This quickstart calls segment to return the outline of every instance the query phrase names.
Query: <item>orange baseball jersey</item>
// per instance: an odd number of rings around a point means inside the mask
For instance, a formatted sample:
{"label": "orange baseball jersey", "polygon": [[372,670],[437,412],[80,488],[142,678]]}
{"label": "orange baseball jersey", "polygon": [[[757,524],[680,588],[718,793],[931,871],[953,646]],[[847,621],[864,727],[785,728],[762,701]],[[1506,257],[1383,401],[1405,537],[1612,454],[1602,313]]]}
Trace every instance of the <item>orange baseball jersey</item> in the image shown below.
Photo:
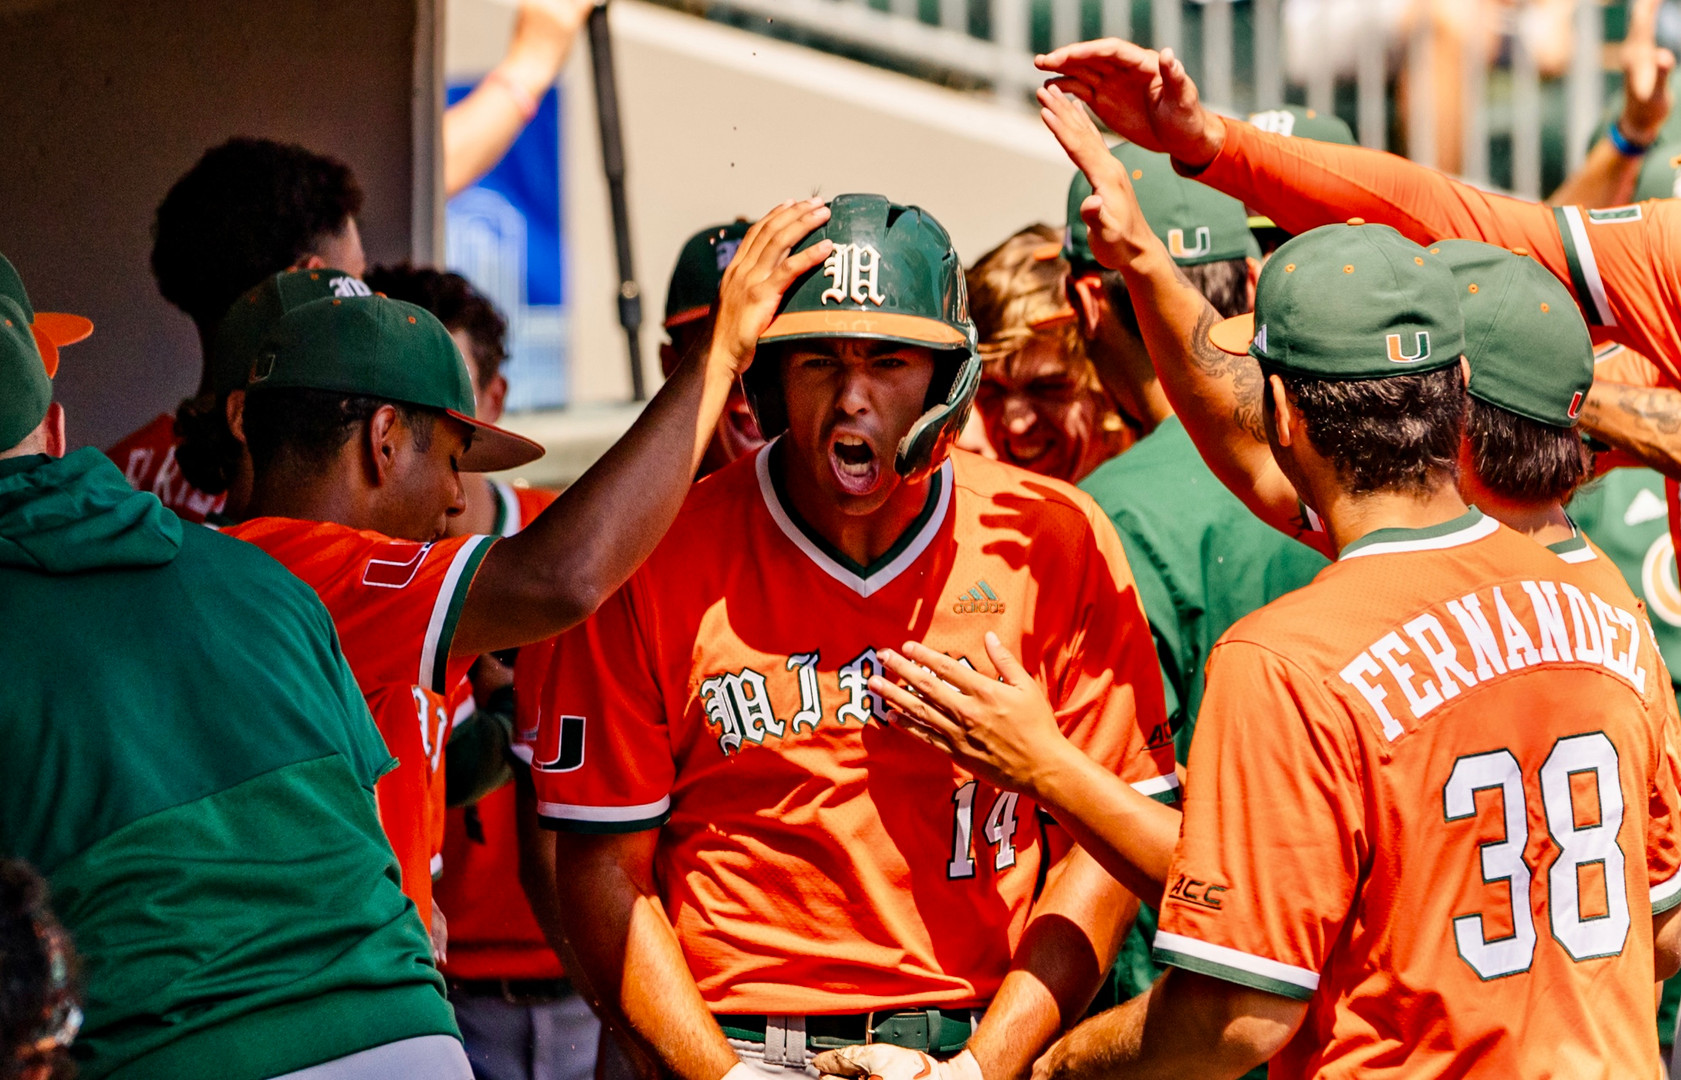
{"label": "orange baseball jersey", "polygon": [[173,415],[161,414],[147,425],[126,437],[108,450],[107,455],[124,473],[131,486],[140,491],[150,491],[186,522],[201,523],[208,516],[221,511],[225,503],[226,495],[213,495],[200,491],[183,477],[175,460],[176,450],[180,443],[175,433]]}
{"label": "orange baseball jersey", "polygon": [[1188,775],[1209,784],[1190,793],[1155,944],[1158,961],[1310,1003],[1301,1031],[1271,1064],[1273,1077],[1657,1076],[1652,916],[1681,902],[1681,768],[1673,749],[1674,700],[1646,618],[1614,576],[1565,559],[1474,511],[1433,529],[1381,529],[1350,545],[1314,582],[1238,622],[1214,649]]}
{"label": "orange baseball jersey", "polygon": [[1048,840],[1032,803],[974,779],[937,751],[886,724],[884,704],[867,690],[879,650],[913,638],[989,672],[982,636],[994,630],[1046,689],[1069,739],[1145,793],[1171,800],[1178,788],[1154,649],[1118,537],[1091,499],[1069,485],[958,451],[933,475],[924,511],[874,566],[857,566],[802,524],[778,486],[772,445],[699,482],[660,548],[595,617],[560,639],[547,689],[533,769],[542,816],[551,828],[601,832],[664,828],[655,859],[661,894],[701,993],[714,1013],[834,1014],[904,1006],[981,1004],[998,988],[1028,917]]}
{"label": "orange baseball jersey", "polygon": [[316,591],[334,619],[346,658],[398,768],[380,780],[376,790],[382,823],[401,865],[404,891],[414,900],[424,920],[430,918],[433,874],[440,868],[444,825],[443,749],[453,720],[446,694],[464,679],[473,658],[450,659],[450,648],[458,616],[472,580],[493,538],[473,535],[428,543],[404,541],[331,523],[270,517],[253,519],[222,531],[261,547]]}
{"label": "orange baseball jersey", "polygon": [[[435,888],[436,900],[448,919],[449,945],[444,971],[449,977],[475,979],[506,978],[510,979],[559,978],[563,967],[534,918],[520,882],[515,787],[508,783],[471,806],[449,809],[443,844],[443,873]],[[554,639],[522,647],[515,665],[517,723],[515,753],[529,764],[529,744],[535,741],[541,681],[547,674]],[[499,502],[495,535],[513,535],[553,501],[557,493],[535,488],[517,488],[500,481],[492,481]]]}

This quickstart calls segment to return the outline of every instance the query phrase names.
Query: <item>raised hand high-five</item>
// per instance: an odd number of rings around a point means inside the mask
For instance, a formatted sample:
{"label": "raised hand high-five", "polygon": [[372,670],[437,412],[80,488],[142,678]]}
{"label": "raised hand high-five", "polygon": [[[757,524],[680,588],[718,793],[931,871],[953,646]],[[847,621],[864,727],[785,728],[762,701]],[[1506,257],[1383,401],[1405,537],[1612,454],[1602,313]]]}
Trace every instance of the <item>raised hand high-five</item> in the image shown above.
{"label": "raised hand high-five", "polygon": [[1074,164],[1084,174],[1094,190],[1081,206],[1081,216],[1088,227],[1091,251],[1100,264],[1111,269],[1122,269],[1145,251],[1161,247],[1139,207],[1125,166],[1111,154],[1102,136],[1081,104],[1054,82],[1037,90],[1042,119]]}
{"label": "raised hand high-five", "polygon": [[1201,105],[1196,87],[1182,63],[1170,48],[1157,52],[1120,39],[1110,38],[1076,43],[1036,57],[1036,66],[1057,76],[1047,83],[1085,102],[1114,132],[1146,149],[1165,153],[1192,166],[1205,165],[1217,155],[1225,137],[1224,121]]}

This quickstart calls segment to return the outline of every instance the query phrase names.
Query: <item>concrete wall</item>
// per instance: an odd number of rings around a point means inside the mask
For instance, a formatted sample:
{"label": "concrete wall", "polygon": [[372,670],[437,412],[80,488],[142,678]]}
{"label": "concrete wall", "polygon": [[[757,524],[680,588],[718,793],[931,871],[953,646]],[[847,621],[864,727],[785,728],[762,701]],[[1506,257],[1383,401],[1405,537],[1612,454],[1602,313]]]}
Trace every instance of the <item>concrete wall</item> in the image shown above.
{"label": "concrete wall", "polygon": [[434,164],[429,143],[435,124],[436,67],[433,0],[284,0],[240,4],[212,0],[0,0],[0,81],[6,98],[6,150],[0,158],[0,249],[16,262],[38,306],[86,313],[98,325],[93,339],[66,352],[56,391],[68,410],[73,443],[107,445],[191,393],[199,378],[198,344],[190,321],[158,297],[148,264],[152,214],[168,188],[206,149],[237,133],[295,141],[350,162],[367,192],[361,226],[371,259],[400,259],[415,249],[432,256]]}
{"label": "concrete wall", "polygon": [[[1036,220],[1059,221],[1072,168],[1038,120],[993,103],[632,0],[612,0],[611,11],[624,126],[636,267],[645,302],[644,358],[654,386],[666,281],[682,240],[702,226],[741,215],[756,217],[783,198],[875,190],[927,208],[945,224],[969,262],[1019,227]],[[563,75],[564,198],[574,335],[573,400],[583,403],[625,400],[630,390],[622,335],[617,326],[610,224],[600,162],[587,51],[578,48]],[[489,69],[505,50],[513,12],[500,0],[448,0],[445,64],[453,79]]]}

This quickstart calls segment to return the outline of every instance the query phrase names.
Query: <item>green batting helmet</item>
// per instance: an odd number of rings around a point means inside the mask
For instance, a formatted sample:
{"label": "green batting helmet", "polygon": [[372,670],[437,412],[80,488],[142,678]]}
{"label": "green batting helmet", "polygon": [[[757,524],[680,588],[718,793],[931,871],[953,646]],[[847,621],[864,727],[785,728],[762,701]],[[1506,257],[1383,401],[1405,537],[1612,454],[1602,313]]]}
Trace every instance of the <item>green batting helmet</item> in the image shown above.
{"label": "green batting helmet", "polygon": [[[964,269],[944,228],[921,208],[896,204],[877,194],[843,194],[830,201],[831,218],[796,246],[801,251],[827,238],[836,245],[827,260],[791,285],[760,343],[778,343],[812,339],[855,338],[901,342],[933,349],[937,364],[922,414],[896,450],[895,470],[912,481],[925,477],[942,462],[967,420],[981,374],[976,331],[968,306]],[[742,381],[759,427],[768,439],[787,428],[778,368],[771,364],[754,364]]]}

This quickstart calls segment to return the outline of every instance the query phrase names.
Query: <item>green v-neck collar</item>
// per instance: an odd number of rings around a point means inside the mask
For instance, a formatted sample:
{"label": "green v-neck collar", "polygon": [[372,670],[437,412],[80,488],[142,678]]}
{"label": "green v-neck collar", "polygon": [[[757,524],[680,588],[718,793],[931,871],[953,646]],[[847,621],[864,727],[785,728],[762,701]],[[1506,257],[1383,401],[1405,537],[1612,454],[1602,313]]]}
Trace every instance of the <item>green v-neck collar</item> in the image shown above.
{"label": "green v-neck collar", "polygon": [[764,504],[781,530],[818,568],[864,597],[885,587],[917,559],[937,535],[948,514],[953,496],[953,466],[949,458],[931,475],[927,499],[921,511],[889,549],[867,567],[856,563],[803,521],[782,488],[782,481],[772,461],[773,449],[779,440],[774,440],[760,451],[754,463]]}

